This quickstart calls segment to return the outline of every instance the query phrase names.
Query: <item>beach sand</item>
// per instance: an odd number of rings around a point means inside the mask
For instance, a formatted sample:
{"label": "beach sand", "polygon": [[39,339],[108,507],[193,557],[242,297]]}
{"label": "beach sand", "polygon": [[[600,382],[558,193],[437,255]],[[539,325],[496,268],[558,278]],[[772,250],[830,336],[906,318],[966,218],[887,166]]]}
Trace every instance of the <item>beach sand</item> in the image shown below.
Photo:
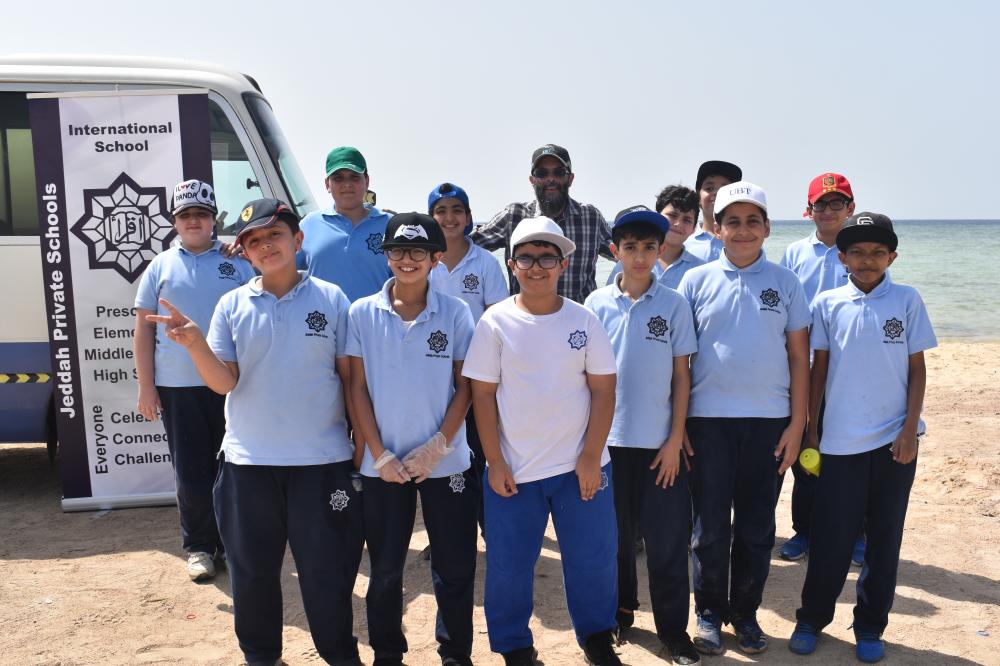
{"label": "beach sand", "polygon": [[[48,464],[43,445],[0,445],[0,661],[4,664],[234,664],[243,662],[232,629],[232,602],[225,573],[206,584],[191,584],[185,573],[174,507],[68,514],[60,512],[58,472]],[[896,601],[885,636],[889,664],[1000,664],[1000,398],[1000,343],[947,343],[927,354],[929,382],[924,413],[929,432],[922,444],[902,548]],[[784,562],[775,557],[758,620],[771,639],[769,651],[753,661],[737,652],[730,630],[724,631],[726,654],[702,660],[707,664],[760,661],[776,664],[807,663],[787,650],[806,564]],[[549,665],[583,663],[566,614],[557,545],[550,526],[536,574],[536,604],[532,627],[541,657]],[[437,664],[430,568],[418,555],[428,541],[419,524],[412,539],[405,575],[405,624],[410,647],[407,664]],[[310,639],[290,554],[284,568],[285,609],[284,660],[289,665],[320,663]],[[853,569],[831,623],[811,664],[855,664],[850,626],[857,569]],[[624,663],[661,664],[649,606],[642,559],[641,604],[631,642],[619,648]],[[474,661],[499,665],[503,660],[489,651],[482,602],[482,584],[485,562],[481,541],[476,596]],[[354,612],[363,661],[370,663],[364,607],[368,565],[366,558],[355,588]],[[785,485],[778,511],[778,546],[790,535],[790,482]]]}

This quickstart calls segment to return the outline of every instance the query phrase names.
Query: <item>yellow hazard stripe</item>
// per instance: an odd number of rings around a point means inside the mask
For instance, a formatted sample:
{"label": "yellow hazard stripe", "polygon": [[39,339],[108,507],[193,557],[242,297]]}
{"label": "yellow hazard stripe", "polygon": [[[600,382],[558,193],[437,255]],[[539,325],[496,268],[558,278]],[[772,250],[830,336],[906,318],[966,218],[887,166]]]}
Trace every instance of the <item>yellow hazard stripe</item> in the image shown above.
{"label": "yellow hazard stripe", "polygon": [[49,382],[51,378],[48,373],[0,373],[0,384],[22,384],[45,383]]}

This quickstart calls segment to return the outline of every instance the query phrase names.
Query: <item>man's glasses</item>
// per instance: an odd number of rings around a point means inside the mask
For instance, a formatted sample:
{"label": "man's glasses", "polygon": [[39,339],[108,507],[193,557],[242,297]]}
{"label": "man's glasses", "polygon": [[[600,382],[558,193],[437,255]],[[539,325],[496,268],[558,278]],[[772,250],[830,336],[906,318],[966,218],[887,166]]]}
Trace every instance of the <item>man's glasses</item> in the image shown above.
{"label": "man's glasses", "polygon": [[817,201],[812,204],[812,209],[817,212],[823,212],[828,209],[832,211],[840,211],[846,208],[851,200],[841,198],[837,198],[832,200],[826,201],[821,200]]}
{"label": "man's glasses", "polygon": [[556,167],[551,169],[544,167],[537,167],[532,170],[532,177],[539,179],[543,179],[547,178],[551,175],[552,177],[561,179],[566,177],[570,171],[563,167]]}
{"label": "man's glasses", "polygon": [[423,248],[415,247],[394,247],[383,250],[390,260],[397,261],[402,260],[404,256],[408,255],[411,260],[417,262],[424,261],[429,255],[429,251]]}
{"label": "man's glasses", "polygon": [[531,268],[536,264],[543,269],[553,269],[562,261],[561,257],[550,255],[546,255],[535,257],[528,255],[519,255],[512,258],[516,267],[521,270],[527,270]]}

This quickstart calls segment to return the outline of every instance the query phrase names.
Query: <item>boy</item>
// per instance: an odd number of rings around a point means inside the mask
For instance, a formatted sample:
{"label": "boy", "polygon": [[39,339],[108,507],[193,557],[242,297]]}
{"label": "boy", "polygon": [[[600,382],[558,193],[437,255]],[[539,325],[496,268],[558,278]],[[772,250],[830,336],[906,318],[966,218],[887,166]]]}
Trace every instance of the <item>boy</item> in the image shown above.
{"label": "boy", "polygon": [[[789,245],[779,263],[796,274],[803,286],[807,302],[811,304],[819,293],[846,284],[847,278],[846,269],[837,257],[836,236],[849,216],[853,214],[855,206],[851,185],[843,175],[832,173],[823,173],[810,182],[807,195],[807,208],[803,216],[811,218],[815,225],[815,232],[804,238]],[[794,534],[779,550],[780,558],[792,561],[802,559],[809,551],[809,528],[815,491],[816,477],[806,473],[797,462],[792,466],[794,481],[792,495],[792,525]],[[856,548],[860,547],[859,563],[863,556],[864,540],[859,538]],[[816,418],[822,420],[818,412]]]}
{"label": "boy", "polygon": [[280,662],[282,634],[281,569],[286,543],[290,545],[296,564],[305,612],[319,657],[332,664],[360,664],[352,626],[352,594],[362,549],[360,493],[351,483],[352,446],[347,433],[343,381],[349,364],[345,354],[349,302],[339,287],[296,271],[295,258],[303,240],[297,217],[288,205],[272,198],[251,201],[239,215],[243,224],[235,241],[262,276],[227,294],[217,304],[207,339],[195,323],[162,298],[169,315],[150,315],[148,319],[165,325],[168,338],[185,347],[208,388],[226,395],[226,432],[221,449],[225,457],[214,488],[215,509],[231,579],[236,634],[248,664]]}
{"label": "boy", "polygon": [[850,273],[849,284],[819,294],[814,304],[811,336],[814,358],[810,390],[810,407],[817,410],[825,394],[827,412],[821,439],[816,427],[810,423],[808,442],[822,452],[822,467],[813,508],[812,548],[795,629],[788,644],[791,651],[806,655],[815,651],[818,634],[834,617],[835,605],[849,571],[853,541],[863,523],[867,524],[868,545],[858,583],[853,626],[856,639],[856,657],[863,662],[878,662],[884,655],[882,636],[893,600],[900,549],[909,494],[915,475],[919,436],[926,430],[919,417],[927,381],[923,352],[938,344],[923,303],[915,288],[894,284],[886,272],[895,259],[898,240],[888,216],[864,212],[850,217],[836,238],[840,258]]}
{"label": "boy", "polygon": [[694,455],[692,463],[693,535],[693,578],[697,620],[696,647],[705,654],[721,654],[721,623],[732,623],[740,651],[749,654],[765,651],[768,642],[755,618],[768,574],[775,533],[776,474],[782,474],[797,457],[806,424],[809,310],[800,284],[791,271],[768,262],[761,248],[770,231],[765,193],[749,182],[738,182],[721,188],[716,203],[716,224],[725,250],[718,260],[688,271],[678,289],[691,305],[699,348],[692,361],[692,386],[687,429]]}
{"label": "boy", "polygon": [[166,299],[188,313],[200,328],[207,329],[217,302],[225,294],[254,278],[253,268],[242,257],[226,258],[221,252],[221,242],[213,239],[217,210],[213,189],[210,184],[197,180],[178,183],[173,192],[171,213],[180,242],[156,256],[141,276],[135,300],[136,314],[134,349],[138,389],[138,411],[151,422],[162,416],[174,471],[183,548],[188,553],[186,567],[190,579],[198,582],[215,576],[215,557],[221,555],[222,547],[212,503],[212,488],[218,468],[216,456],[225,431],[224,397],[207,388],[184,349],[167,338],[146,315],[167,313],[159,304],[159,299]]}
{"label": "boy", "polygon": [[617,370],[615,412],[608,441],[613,474],[614,500],[618,531],[618,637],[621,641],[634,620],[634,611],[639,607],[635,558],[637,527],[644,539],[651,599],[657,635],[666,646],[674,664],[696,664],[700,659],[686,631],[689,610],[688,551],[691,503],[681,453],[690,386],[689,355],[698,349],[690,309],[681,295],[654,279],[652,270],[669,227],[668,218],[642,205],[620,211],[612,227],[612,250],[624,269],[614,284],[593,292],[584,303],[597,315],[608,334],[616,356]]}
{"label": "boy", "polygon": [[366,598],[370,641],[377,664],[400,664],[408,646],[402,629],[403,571],[414,522],[418,492],[430,543],[433,584],[438,607],[437,636],[442,665],[471,664],[473,599],[476,557],[476,516],[480,496],[465,437],[464,422],[471,398],[468,380],[460,374],[474,326],[466,304],[429,286],[428,278],[446,246],[440,227],[427,215],[406,212],[390,219],[382,246],[393,274],[380,293],[358,300],[350,308],[347,350],[351,366],[351,390],[357,414],[356,424],[368,446],[361,467],[364,497],[365,534],[371,562],[371,578]]}
{"label": "boy", "polygon": [[695,190],[698,194],[703,217],[702,228],[692,237],[687,240],[685,244],[689,252],[706,263],[718,258],[724,246],[715,231],[715,218],[714,213],[717,193],[721,187],[742,180],[742,170],[736,165],[725,161],[711,160],[700,165],[697,173]]}
{"label": "boy", "polygon": [[535,664],[535,654],[529,625],[532,609],[534,570],[550,513],[553,519],[561,554],[568,607],[577,638],[591,664],[621,664],[611,647],[617,601],[615,556],[617,540],[609,458],[605,445],[614,412],[616,365],[608,337],[594,313],[557,293],[557,285],[576,246],[549,217],[522,220],[511,234],[509,265],[522,291],[487,310],[478,323],[462,373],[472,380],[475,411],[488,468],[484,499],[488,535],[485,607],[491,650],[503,654],[506,665]]}
{"label": "boy", "polygon": [[310,213],[302,220],[301,227],[304,233],[302,248],[297,260],[299,269],[308,269],[311,276],[339,285],[350,301],[378,292],[390,275],[381,246],[387,223],[392,216],[365,202],[370,180],[365,158],[355,147],[341,146],[331,150],[327,155],[325,185],[333,200],[333,205],[327,210]]}

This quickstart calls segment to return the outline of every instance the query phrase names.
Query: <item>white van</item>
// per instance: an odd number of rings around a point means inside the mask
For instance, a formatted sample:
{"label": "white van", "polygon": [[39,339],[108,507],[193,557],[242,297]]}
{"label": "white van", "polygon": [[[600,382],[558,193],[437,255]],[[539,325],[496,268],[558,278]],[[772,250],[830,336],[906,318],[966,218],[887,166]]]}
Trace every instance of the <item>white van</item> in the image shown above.
{"label": "white van", "polygon": [[220,234],[233,225],[245,201],[263,197],[275,197],[291,203],[301,217],[317,207],[271,109],[258,84],[252,77],[209,64],[181,60],[108,56],[22,55],[0,58],[0,322],[0,443],[46,441],[53,456],[56,444],[41,260],[33,153],[26,95],[30,93],[194,88],[208,90],[213,178],[219,212]]}

